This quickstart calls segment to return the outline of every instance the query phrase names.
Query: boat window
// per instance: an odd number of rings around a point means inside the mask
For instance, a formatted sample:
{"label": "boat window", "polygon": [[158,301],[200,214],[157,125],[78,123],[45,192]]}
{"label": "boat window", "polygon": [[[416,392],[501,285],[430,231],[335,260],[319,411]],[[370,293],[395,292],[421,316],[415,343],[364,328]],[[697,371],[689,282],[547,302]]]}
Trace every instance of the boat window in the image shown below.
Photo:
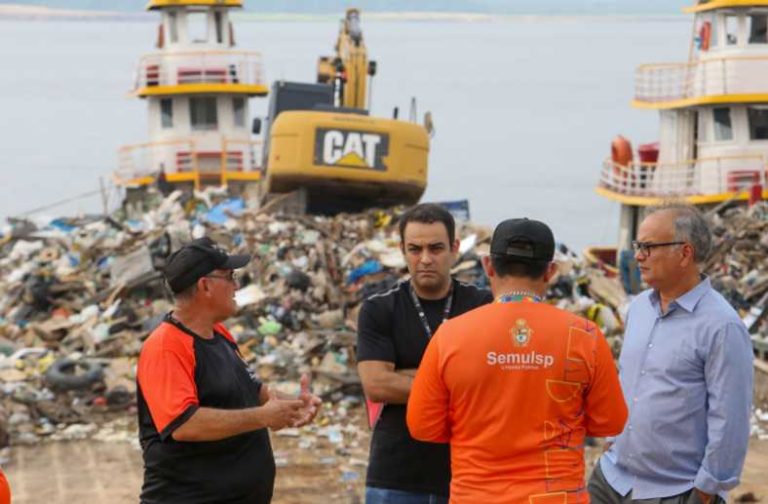
{"label": "boat window", "polygon": [[768,140],[768,107],[748,107],[748,117],[750,133],[750,138],[753,140]]}
{"label": "boat window", "polygon": [[709,141],[708,118],[708,114],[701,112],[697,112],[697,135],[699,143],[706,143]]}
{"label": "boat window", "polygon": [[192,129],[197,131],[212,130],[216,130],[218,123],[216,98],[212,97],[190,97],[190,113]]}
{"label": "boat window", "polygon": [[208,36],[207,12],[190,12],[188,15],[188,40],[194,43],[203,43],[207,42]]}
{"label": "boat window", "polygon": [[716,141],[727,141],[733,139],[733,133],[732,129],[730,108],[713,108],[714,128],[714,136]]}
{"label": "boat window", "polygon": [[234,119],[234,123],[236,127],[245,127],[245,121],[246,123],[245,114],[246,109],[245,104],[246,103],[244,98],[234,98],[233,101]]}
{"label": "boat window", "polygon": [[768,15],[764,14],[753,14],[748,17],[749,27],[749,44],[763,44],[768,43]]}
{"label": "boat window", "polygon": [[738,21],[738,16],[734,15],[727,15],[725,18],[725,23],[726,45],[738,45],[738,29],[739,25]]}
{"label": "boat window", "polygon": [[160,99],[161,117],[161,126],[164,128],[173,128],[173,104],[172,100],[168,98]]}
{"label": "boat window", "polygon": [[178,16],[176,11],[170,11],[168,14],[168,21],[169,39],[171,43],[178,43]]}
{"label": "boat window", "polygon": [[224,42],[223,27],[222,13],[217,11],[218,12],[214,12],[214,19],[216,35],[216,39],[217,43],[221,44]]}

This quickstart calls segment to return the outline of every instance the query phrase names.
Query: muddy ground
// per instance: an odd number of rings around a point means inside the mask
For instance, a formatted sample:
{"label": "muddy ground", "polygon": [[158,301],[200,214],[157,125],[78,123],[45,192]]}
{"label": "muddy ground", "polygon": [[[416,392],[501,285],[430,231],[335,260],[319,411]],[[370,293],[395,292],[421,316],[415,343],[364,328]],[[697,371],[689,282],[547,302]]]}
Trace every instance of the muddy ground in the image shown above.
{"label": "muddy ground", "polygon": [[[13,487],[13,504],[68,504],[76,502],[83,504],[137,504],[142,477],[141,454],[133,444],[122,442],[74,441],[46,443],[34,446],[22,446],[12,449],[12,461],[4,468]],[[335,443],[318,436],[311,447],[299,437],[273,435],[273,444],[278,468],[274,504],[362,504],[368,433],[362,428],[357,436],[345,435],[344,443]],[[732,501],[748,492],[768,503],[768,440],[760,441],[754,439],[751,444],[741,484],[732,494]],[[588,460],[593,460],[600,452],[596,449],[590,449],[587,454]]]}

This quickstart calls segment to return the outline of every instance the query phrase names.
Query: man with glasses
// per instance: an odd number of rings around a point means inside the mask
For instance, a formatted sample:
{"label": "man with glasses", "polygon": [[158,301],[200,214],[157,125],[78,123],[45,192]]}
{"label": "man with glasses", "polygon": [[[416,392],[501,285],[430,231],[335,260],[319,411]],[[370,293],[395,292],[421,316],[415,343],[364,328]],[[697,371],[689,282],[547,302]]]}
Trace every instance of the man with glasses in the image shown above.
{"label": "man with glasses", "polygon": [[139,432],[145,467],[141,504],[196,503],[221,502],[249,504],[267,504],[271,501],[275,474],[275,464],[267,428],[299,427],[313,421],[321,400],[310,393],[308,376],[302,377],[301,393],[295,399],[271,392],[253,373],[244,361],[233,338],[222,323],[237,312],[235,297],[237,282],[234,271],[247,265],[250,255],[229,255],[208,238],[200,238],[181,248],[170,257],[164,270],[164,276],[175,297],[175,307],[144,343],[137,367]]}
{"label": "man with glasses", "polygon": [[657,503],[713,503],[727,501],[727,492],[738,484],[747,449],[752,396],[752,350],[749,335],[734,309],[711,287],[709,278],[701,274],[699,266],[710,252],[712,240],[706,220],[696,208],[680,205],[669,205],[651,213],[641,224],[634,248],[642,278],[650,288],[636,297],[631,304],[627,317],[624,342],[619,362],[621,382],[629,410],[629,416],[623,432],[613,440],[595,468],[589,484],[592,503],[652,502]]}

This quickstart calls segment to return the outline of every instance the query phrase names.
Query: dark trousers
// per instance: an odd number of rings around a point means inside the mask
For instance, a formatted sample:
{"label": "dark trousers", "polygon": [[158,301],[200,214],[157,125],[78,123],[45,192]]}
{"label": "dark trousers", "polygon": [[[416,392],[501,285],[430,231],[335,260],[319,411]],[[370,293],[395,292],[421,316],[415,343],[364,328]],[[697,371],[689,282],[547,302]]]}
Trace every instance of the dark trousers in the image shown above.
{"label": "dark trousers", "polygon": [[[605,478],[598,462],[594,469],[588,484],[588,489],[591,504],[671,504],[703,504],[697,493],[692,489],[678,495],[663,498],[645,499],[633,499],[631,491],[627,496],[623,496],[614,490]],[[714,504],[721,504],[725,502],[721,497],[716,496],[711,502]]]}
{"label": "dark trousers", "polygon": [[398,490],[387,489],[371,487],[366,487],[366,493],[365,504],[448,504],[448,497],[425,493],[417,493]]}

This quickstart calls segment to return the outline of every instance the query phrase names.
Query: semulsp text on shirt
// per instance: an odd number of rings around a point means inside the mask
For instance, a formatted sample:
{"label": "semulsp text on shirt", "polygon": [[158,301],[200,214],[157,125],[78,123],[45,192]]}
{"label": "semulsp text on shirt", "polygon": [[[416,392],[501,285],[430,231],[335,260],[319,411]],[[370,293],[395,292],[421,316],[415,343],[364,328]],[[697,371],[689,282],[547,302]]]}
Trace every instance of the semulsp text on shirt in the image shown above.
{"label": "semulsp text on shirt", "polygon": [[505,370],[534,370],[542,368],[550,368],[554,363],[554,356],[547,354],[541,354],[535,351],[520,353],[499,353],[491,351],[487,353],[486,358],[487,365],[494,366],[499,366]]}

